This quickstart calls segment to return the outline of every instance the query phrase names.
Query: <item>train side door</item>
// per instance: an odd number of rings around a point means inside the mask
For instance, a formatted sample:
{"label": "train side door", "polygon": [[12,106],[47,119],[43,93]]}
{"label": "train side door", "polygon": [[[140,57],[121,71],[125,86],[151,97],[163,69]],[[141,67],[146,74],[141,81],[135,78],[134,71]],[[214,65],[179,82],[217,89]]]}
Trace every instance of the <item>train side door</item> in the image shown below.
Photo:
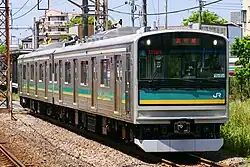
{"label": "train side door", "polygon": [[115,80],[114,87],[114,112],[116,113],[120,113],[121,111],[121,105],[120,105],[122,102],[121,85],[122,77],[122,60],[120,55],[115,55],[114,58],[114,82]]}
{"label": "train side door", "polygon": [[96,110],[97,102],[96,104],[97,100],[97,72],[96,61],[96,57],[92,57],[91,60],[91,66],[92,76],[91,74],[92,78],[92,92],[91,101],[91,105],[92,109],[94,107]]}
{"label": "train side door", "polygon": [[62,102],[62,85],[63,79],[62,75],[63,71],[62,64],[62,60],[59,60],[59,102]]}
{"label": "train side door", "polygon": [[22,70],[23,72],[22,67],[23,67],[22,64],[19,64],[19,77],[18,75],[19,80],[18,87],[20,92],[22,92],[23,83],[22,80],[23,80],[22,75],[23,77]]}
{"label": "train side door", "polygon": [[44,74],[45,78],[44,76],[45,91],[45,98],[49,97],[48,96],[48,64],[46,60],[45,62],[45,66],[44,69],[45,67]]}
{"label": "train side door", "polygon": [[77,59],[74,59],[73,62],[73,72],[74,76],[73,81],[73,91],[74,89],[73,96],[73,103],[76,104],[77,104],[78,94],[78,63]]}
{"label": "train side door", "polygon": [[27,93],[27,68],[26,70],[27,66],[26,68],[26,63],[23,63],[22,71],[23,75],[22,74],[23,84],[23,90],[22,88],[23,94],[25,94]]}
{"label": "train side door", "polygon": [[38,93],[38,64],[39,63],[35,62],[35,94],[37,97]]}
{"label": "train side door", "polygon": [[27,63],[27,95],[29,95],[30,91],[30,65],[31,64]]}

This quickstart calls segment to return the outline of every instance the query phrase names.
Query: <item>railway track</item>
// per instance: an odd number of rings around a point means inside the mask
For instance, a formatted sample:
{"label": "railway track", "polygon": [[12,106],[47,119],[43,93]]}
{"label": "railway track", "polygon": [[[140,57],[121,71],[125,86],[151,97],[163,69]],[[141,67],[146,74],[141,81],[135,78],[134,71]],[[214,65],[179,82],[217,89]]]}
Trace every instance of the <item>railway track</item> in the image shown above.
{"label": "railway track", "polygon": [[12,154],[1,144],[0,145],[0,167],[25,167],[25,165],[24,165]]}
{"label": "railway track", "polygon": [[[146,153],[135,146],[133,145],[129,145],[116,141],[112,140],[108,137],[91,132],[85,130],[81,130],[73,126],[59,121],[51,118],[47,116],[35,113],[30,113],[30,115],[34,116],[41,119],[45,121],[47,121],[57,126],[59,126],[73,132],[95,141],[107,146],[118,150],[124,153],[137,158],[145,162],[157,163],[161,166],[165,166],[182,167],[184,166],[182,160],[177,160],[177,163],[175,158],[162,155],[160,156],[156,154],[148,153]],[[203,158],[193,154],[186,154],[185,159],[185,161],[192,161],[195,163],[192,165],[201,165],[209,167],[229,167],[229,166],[221,164],[219,164],[210,160]]]}
{"label": "railway track", "polygon": [[[187,157],[185,157],[186,161],[185,159],[186,162],[188,158],[189,161],[192,161],[196,164],[194,165],[199,165],[209,167],[229,167],[228,165],[216,163],[216,162],[203,158],[193,154],[186,154]],[[168,166],[179,167],[190,166],[188,165],[183,165],[183,163],[174,162],[174,160],[161,159],[162,163],[160,164],[163,166]]]}

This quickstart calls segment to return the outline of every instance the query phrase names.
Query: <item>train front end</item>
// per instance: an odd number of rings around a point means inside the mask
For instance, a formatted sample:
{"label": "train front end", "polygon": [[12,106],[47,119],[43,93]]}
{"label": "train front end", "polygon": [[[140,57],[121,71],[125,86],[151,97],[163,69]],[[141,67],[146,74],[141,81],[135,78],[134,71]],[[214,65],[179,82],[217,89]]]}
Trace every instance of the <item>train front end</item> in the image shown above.
{"label": "train front end", "polygon": [[135,84],[134,91],[134,122],[136,125],[134,143],[147,152],[194,152],[217,151],[223,146],[223,140],[220,135],[220,128],[228,119],[228,40],[223,36],[207,32],[186,30],[188,31],[169,31],[145,33],[135,42],[137,46],[135,50],[137,65],[133,66],[136,73],[134,79]]}

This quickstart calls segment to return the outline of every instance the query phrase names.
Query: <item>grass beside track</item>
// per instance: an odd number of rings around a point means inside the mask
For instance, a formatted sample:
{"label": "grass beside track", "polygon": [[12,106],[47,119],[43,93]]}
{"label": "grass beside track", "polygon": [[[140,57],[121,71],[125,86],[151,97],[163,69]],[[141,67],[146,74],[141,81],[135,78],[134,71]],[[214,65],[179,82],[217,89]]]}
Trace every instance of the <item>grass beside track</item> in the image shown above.
{"label": "grass beside track", "polygon": [[238,100],[234,101],[230,101],[230,117],[229,122],[222,127],[221,130],[222,137],[224,138],[224,146],[225,150],[230,152],[231,153],[236,154],[240,156],[244,156],[249,157],[250,155],[250,100],[243,102],[242,102]]}

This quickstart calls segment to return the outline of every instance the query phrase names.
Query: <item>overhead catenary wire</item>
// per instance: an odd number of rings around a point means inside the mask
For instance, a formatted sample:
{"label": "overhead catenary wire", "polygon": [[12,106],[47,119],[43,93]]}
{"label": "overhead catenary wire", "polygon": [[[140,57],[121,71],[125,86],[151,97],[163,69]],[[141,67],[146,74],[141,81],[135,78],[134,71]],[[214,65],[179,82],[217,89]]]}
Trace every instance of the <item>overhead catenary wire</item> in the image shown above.
{"label": "overhead catenary wire", "polygon": [[15,18],[12,19],[15,20],[16,20],[23,17],[29,13],[37,7],[42,0],[40,0],[38,3],[25,13],[20,16],[19,16]]}
{"label": "overhead catenary wire", "polygon": [[[196,7],[192,7],[179,10],[167,12],[166,14],[166,12],[156,13],[147,13],[147,15],[159,15],[172,14],[182,12],[191,10],[199,8],[201,6],[194,6]],[[131,13],[118,11],[117,10],[109,9],[108,9],[109,11],[122,14],[131,15]],[[215,1],[201,5],[204,6],[202,7],[217,3],[223,0],[218,0],[216,1]],[[141,15],[139,14],[134,14],[137,15]]]}
{"label": "overhead catenary wire", "polygon": [[12,15],[14,16],[23,9],[30,0],[27,0],[18,11],[17,11]]}

